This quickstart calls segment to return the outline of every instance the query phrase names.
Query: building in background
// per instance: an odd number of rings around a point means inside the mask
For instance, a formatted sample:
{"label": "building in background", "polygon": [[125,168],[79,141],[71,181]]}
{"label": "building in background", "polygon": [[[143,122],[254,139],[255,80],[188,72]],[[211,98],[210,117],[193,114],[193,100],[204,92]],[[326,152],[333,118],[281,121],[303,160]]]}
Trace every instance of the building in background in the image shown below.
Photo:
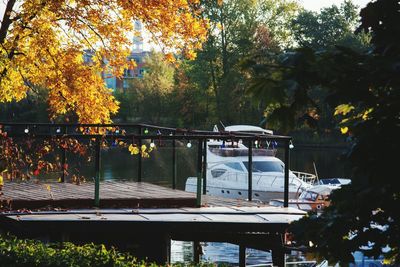
{"label": "building in background", "polygon": [[144,51],[143,46],[143,39],[142,35],[143,27],[141,21],[135,21],[134,27],[135,33],[133,39],[133,44],[131,52],[127,59],[128,60],[134,60],[137,66],[133,69],[125,69],[124,72],[123,77],[117,78],[111,74],[105,73],[101,74],[103,78],[106,83],[107,87],[113,90],[119,90],[123,91],[128,88],[133,79],[142,78],[145,71],[145,65],[144,60],[147,55],[149,55],[150,51]]}

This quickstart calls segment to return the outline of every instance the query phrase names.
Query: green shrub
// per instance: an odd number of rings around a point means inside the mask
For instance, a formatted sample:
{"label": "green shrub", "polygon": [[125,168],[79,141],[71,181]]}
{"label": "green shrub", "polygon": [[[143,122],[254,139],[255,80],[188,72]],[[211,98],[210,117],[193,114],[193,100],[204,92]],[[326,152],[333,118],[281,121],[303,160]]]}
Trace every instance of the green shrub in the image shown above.
{"label": "green shrub", "polygon": [[68,242],[60,243],[45,244],[36,240],[19,239],[9,236],[0,236],[0,266],[14,267],[53,266],[51,267],[66,266],[71,267],[75,266],[84,267],[91,267],[93,266],[106,267],[145,266],[156,266],[153,264],[146,264],[143,262],[138,262],[134,257],[127,253],[118,252],[114,248],[108,249],[103,245],[87,244],[80,246]]}
{"label": "green shrub", "polygon": [[[37,240],[21,239],[11,236],[6,236],[0,235],[0,267],[33,267],[37,266],[44,267],[125,267],[154,267],[159,265],[152,263],[147,263],[143,261],[137,261],[137,259],[128,253],[123,253],[119,252],[114,248],[107,249],[104,245],[89,244],[81,245],[76,245],[70,242],[50,243],[47,244]],[[187,263],[177,263],[173,265],[177,267],[194,266],[209,267],[217,265],[204,262],[199,264]]]}

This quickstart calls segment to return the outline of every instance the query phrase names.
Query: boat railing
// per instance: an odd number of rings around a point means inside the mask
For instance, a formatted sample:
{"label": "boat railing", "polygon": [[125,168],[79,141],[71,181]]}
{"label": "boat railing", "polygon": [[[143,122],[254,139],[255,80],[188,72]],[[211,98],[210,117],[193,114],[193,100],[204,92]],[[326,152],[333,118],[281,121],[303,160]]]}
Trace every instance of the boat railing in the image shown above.
{"label": "boat railing", "polygon": [[[258,185],[261,184],[266,184],[266,180],[267,180],[270,187],[272,187],[278,184],[277,186],[281,186],[284,184],[283,177],[283,176],[260,174],[253,173],[253,183]],[[247,173],[237,172],[225,172],[223,176],[219,177],[219,179],[241,183],[247,183],[248,181],[248,175]],[[296,177],[292,176],[291,177],[290,182],[288,183],[293,184]],[[263,178],[268,178],[266,179],[261,179]]]}
{"label": "boat railing", "polygon": [[[280,178],[281,179],[281,183],[284,184],[284,181],[282,179],[285,177],[279,176],[275,176],[275,177],[271,184],[271,187],[275,184],[276,180],[280,180],[277,178]],[[294,181],[295,177],[293,176],[292,175],[289,183],[289,185],[294,184],[295,184]]]}
{"label": "boat railing", "polygon": [[309,184],[313,185],[317,183],[318,183],[318,179],[316,175],[314,174],[304,172],[296,171],[292,171],[297,177],[298,178],[304,182],[308,183]]}

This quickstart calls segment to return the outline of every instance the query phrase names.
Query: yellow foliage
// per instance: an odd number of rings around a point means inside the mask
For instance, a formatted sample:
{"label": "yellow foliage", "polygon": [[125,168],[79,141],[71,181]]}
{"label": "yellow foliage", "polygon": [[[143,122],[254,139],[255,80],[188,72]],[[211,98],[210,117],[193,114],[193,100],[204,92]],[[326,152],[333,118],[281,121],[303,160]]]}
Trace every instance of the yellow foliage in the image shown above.
{"label": "yellow foliage", "polygon": [[135,146],[131,144],[128,148],[129,152],[130,150],[131,155],[135,155],[139,154],[139,149],[135,144]]}
{"label": "yellow foliage", "polygon": [[[135,68],[135,63],[126,61],[131,43],[127,33],[133,32],[133,20],[140,20],[159,43],[176,50],[184,49],[187,56],[192,59],[195,55],[194,50],[200,48],[206,37],[208,22],[201,18],[199,0],[171,0],[157,1],[137,0],[133,1],[119,0],[57,0],[53,1],[33,0],[27,0],[16,3],[8,0],[0,31],[0,102],[18,101],[26,97],[28,92],[43,88],[48,89],[50,112],[52,120],[61,115],[76,114],[80,123],[111,123],[111,114],[118,112],[118,103],[107,88],[101,76],[107,73],[117,76],[122,76],[124,68]],[[92,54],[90,62],[84,62],[85,51]]]}
{"label": "yellow foliage", "polygon": [[365,120],[367,120],[369,117],[369,112],[370,114],[373,110],[373,108],[371,108],[367,110],[362,114],[362,119]]}
{"label": "yellow foliage", "polygon": [[172,63],[176,61],[176,60],[173,54],[172,53],[168,53],[165,55],[165,59],[167,62],[171,62]]}
{"label": "yellow foliage", "polygon": [[150,151],[147,151],[147,146],[143,144],[141,147],[141,155],[143,158],[147,158],[151,155],[147,154],[152,151],[148,150]]}
{"label": "yellow foliage", "polygon": [[348,132],[349,128],[347,127],[341,127],[340,130],[342,134],[346,134]]}
{"label": "yellow foliage", "polygon": [[349,113],[350,111],[354,110],[354,106],[352,106],[348,104],[342,104],[338,106],[335,109],[334,115],[338,115],[340,114],[345,115]]}

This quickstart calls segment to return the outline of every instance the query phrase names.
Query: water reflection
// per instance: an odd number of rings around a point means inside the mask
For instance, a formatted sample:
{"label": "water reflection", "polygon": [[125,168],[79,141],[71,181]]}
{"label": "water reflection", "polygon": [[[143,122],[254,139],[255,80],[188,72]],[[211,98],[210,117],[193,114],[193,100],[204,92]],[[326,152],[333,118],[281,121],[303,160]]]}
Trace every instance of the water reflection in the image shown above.
{"label": "water reflection", "polygon": [[[222,264],[226,266],[234,266],[238,265],[239,255],[239,247],[236,245],[225,243],[201,242],[203,253],[201,257],[201,261],[206,262],[210,262],[218,264]],[[193,247],[192,242],[182,241],[177,241],[173,240],[171,244],[171,263],[185,262],[189,262],[193,261]],[[267,266],[272,262],[271,253],[252,249],[246,249],[246,264],[249,265]]]}

